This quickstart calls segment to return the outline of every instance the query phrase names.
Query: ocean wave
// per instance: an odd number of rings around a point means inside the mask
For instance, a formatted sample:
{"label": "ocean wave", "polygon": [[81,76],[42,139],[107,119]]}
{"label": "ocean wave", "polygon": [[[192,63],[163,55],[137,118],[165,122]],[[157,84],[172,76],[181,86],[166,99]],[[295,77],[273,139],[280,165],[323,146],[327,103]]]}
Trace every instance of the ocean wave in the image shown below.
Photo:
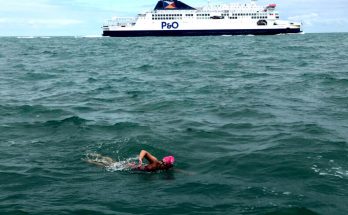
{"label": "ocean wave", "polygon": [[57,77],[57,75],[53,74],[49,74],[45,72],[27,72],[23,78],[23,79],[28,80],[35,80],[33,81],[46,80],[53,79]]}
{"label": "ocean wave", "polygon": [[306,215],[320,215],[320,213],[318,213],[308,208],[304,207],[296,207],[290,206],[288,207],[274,207],[266,209],[257,208],[253,208],[252,212],[255,213],[260,213],[270,215],[283,214],[286,215],[284,214],[292,215],[290,214],[297,215],[295,214]]}
{"label": "ocean wave", "polygon": [[150,71],[154,69],[156,67],[154,65],[148,64],[144,64],[142,65],[137,67],[136,70],[143,71]]}
{"label": "ocean wave", "polygon": [[41,105],[0,105],[0,115],[1,115],[5,117],[17,118],[16,121],[19,121],[25,119],[34,119],[38,120],[47,118],[58,117],[64,115],[70,114],[70,113],[64,110],[51,107],[49,107]]}
{"label": "ocean wave", "polygon": [[91,120],[88,120],[81,118],[77,116],[70,116],[72,117],[68,117],[61,120],[50,120],[44,123],[45,126],[56,126],[69,125],[74,125],[78,126],[83,125]]}

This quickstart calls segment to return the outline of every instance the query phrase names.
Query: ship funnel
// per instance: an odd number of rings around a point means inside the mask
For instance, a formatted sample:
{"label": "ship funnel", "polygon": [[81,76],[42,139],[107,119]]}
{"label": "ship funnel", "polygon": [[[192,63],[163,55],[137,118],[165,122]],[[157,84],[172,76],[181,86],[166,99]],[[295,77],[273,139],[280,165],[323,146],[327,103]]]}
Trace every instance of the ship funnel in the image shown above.
{"label": "ship funnel", "polygon": [[154,9],[155,10],[196,10],[196,9],[180,1],[176,0],[159,0],[157,4]]}

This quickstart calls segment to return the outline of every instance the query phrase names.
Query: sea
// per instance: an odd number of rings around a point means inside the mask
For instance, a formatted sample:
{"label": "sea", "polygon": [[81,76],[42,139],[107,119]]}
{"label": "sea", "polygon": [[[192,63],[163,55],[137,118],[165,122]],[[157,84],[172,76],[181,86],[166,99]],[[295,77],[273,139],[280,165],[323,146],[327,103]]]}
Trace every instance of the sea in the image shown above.
{"label": "sea", "polygon": [[[145,214],[165,215],[172,214],[224,214],[344,215],[348,213],[348,33],[250,36],[107,38],[97,37],[0,37],[0,214],[12,215],[31,214],[45,215],[49,214],[118,215]],[[175,156],[175,164],[172,170],[150,173],[133,171],[121,166],[128,162],[136,162],[140,150],[147,150],[159,160],[168,155]],[[114,166],[106,168],[86,162],[89,156],[95,154],[111,157],[115,162]]]}

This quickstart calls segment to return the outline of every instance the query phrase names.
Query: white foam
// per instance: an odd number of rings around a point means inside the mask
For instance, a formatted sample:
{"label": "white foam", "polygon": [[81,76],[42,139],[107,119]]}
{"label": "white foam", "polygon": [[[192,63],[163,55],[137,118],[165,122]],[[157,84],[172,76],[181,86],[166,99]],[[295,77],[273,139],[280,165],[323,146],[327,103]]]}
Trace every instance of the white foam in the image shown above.
{"label": "white foam", "polygon": [[321,168],[316,165],[313,165],[311,169],[316,173],[317,173],[322,176],[332,176],[340,178],[344,178],[348,177],[348,171],[344,170],[343,169],[343,168],[338,166],[329,168]]}
{"label": "white foam", "polygon": [[115,162],[111,165],[106,167],[106,170],[109,171],[113,172],[116,171],[124,171],[131,170],[132,163],[133,165],[135,160],[136,162],[137,158],[137,157],[134,158],[129,158],[125,160],[121,161],[117,161]]}

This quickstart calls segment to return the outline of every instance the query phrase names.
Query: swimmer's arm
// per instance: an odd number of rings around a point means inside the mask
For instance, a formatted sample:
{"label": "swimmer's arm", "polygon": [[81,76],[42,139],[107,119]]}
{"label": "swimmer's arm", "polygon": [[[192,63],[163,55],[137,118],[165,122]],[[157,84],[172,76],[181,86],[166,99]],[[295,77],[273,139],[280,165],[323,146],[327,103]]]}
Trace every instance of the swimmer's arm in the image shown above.
{"label": "swimmer's arm", "polygon": [[157,158],[152,155],[148,152],[144,150],[141,150],[140,154],[139,155],[139,166],[143,165],[142,164],[143,157],[144,158],[148,160],[150,164],[153,163],[154,163],[158,162]]}

